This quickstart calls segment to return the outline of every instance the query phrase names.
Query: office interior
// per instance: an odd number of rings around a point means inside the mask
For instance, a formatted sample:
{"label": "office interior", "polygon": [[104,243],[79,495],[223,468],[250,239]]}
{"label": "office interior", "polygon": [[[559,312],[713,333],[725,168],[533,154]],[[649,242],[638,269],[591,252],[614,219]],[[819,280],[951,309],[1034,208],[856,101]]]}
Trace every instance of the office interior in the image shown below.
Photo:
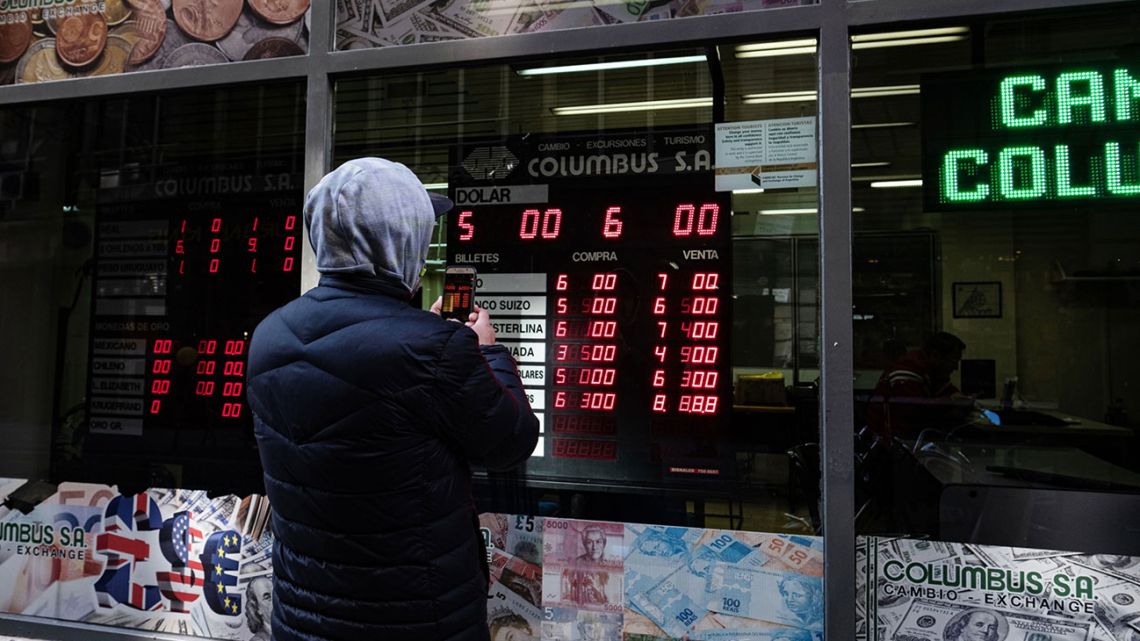
{"label": "office interior", "polygon": [[[1140,420],[1140,363],[1140,227],[1134,207],[1091,204],[947,212],[925,206],[923,194],[933,176],[923,173],[921,89],[928,74],[1135,60],[1140,13],[1129,4],[1040,11],[1025,15],[952,18],[851,31],[852,314],[856,453],[856,532],[1036,547],[1137,554],[1137,525],[1087,527],[1134,513],[1140,481],[1135,429]],[[271,158],[296,177],[304,174],[306,93],[302,82],[282,81],[198,90],[8,106],[0,109],[0,159],[7,176],[0,205],[0,349],[9,364],[0,375],[0,416],[6,448],[3,476],[58,480],[99,474],[83,467],[83,413],[89,352],[92,238],[99,190],[124,184],[162,162]],[[332,165],[363,154],[406,162],[430,189],[447,191],[450,147],[458,141],[533,133],[698,127],[724,122],[815,116],[818,56],[816,34],[791,32],[776,37],[662,45],[594,55],[560,55],[338,76],[332,84]],[[826,525],[820,514],[821,315],[818,187],[732,194],[734,400],[728,437],[735,452],[733,480],[714,486],[666,493],[649,489],[529,483],[525,475],[487,476],[478,498],[485,510],[779,532],[820,533]],[[936,330],[955,334],[967,345],[952,381],[973,399],[958,421],[878,445],[865,424],[878,379],[900,354],[918,348]],[[687,62],[529,75],[531,68],[684,58]],[[447,245],[442,235],[433,248],[422,301],[431,302],[439,292]],[[638,111],[558,113],[556,107],[686,100],[696,104],[648,104]],[[153,478],[159,483],[192,484],[201,476],[186,467],[158,465]],[[982,411],[1023,410],[999,427]],[[963,297],[989,297],[971,307]]]}

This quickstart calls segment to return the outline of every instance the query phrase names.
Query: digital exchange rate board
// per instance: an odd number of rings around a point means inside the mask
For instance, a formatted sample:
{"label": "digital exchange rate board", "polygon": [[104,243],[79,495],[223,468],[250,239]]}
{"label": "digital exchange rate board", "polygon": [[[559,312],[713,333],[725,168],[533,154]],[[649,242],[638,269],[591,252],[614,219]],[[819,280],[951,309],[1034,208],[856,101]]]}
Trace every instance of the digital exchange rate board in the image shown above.
{"label": "digital exchange rate board", "polygon": [[298,193],[273,192],[103,204],[97,212],[95,279],[88,381],[88,432],[83,453],[87,478],[111,482],[155,482],[155,466],[171,466],[181,470],[174,480],[191,487],[232,491],[244,484],[237,477],[256,485],[261,474],[244,390],[246,354],[251,334],[262,317],[299,294],[302,218]]}
{"label": "digital exchange rate board", "polygon": [[731,324],[731,215],[728,197],[713,190],[709,133],[705,130],[660,130],[516,138],[460,148],[452,163],[451,194],[457,205],[448,218],[448,263],[475,265],[479,272],[476,301],[491,314],[498,340],[515,355],[532,407],[541,420],[542,438],[525,471],[529,478],[581,483],[641,483],[651,486],[685,485],[706,480],[722,481],[732,470],[725,434],[732,405],[729,335]]}

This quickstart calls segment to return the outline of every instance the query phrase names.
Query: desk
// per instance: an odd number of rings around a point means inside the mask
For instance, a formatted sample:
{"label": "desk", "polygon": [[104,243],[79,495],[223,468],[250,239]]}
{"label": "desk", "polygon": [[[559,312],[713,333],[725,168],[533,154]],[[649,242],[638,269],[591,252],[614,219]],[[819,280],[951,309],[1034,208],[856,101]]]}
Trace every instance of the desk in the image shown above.
{"label": "desk", "polygon": [[941,539],[1035,548],[1140,554],[1140,475],[1073,447],[1014,446],[964,442],[940,445],[943,454],[909,452],[914,443],[895,449],[896,512],[905,526]]}

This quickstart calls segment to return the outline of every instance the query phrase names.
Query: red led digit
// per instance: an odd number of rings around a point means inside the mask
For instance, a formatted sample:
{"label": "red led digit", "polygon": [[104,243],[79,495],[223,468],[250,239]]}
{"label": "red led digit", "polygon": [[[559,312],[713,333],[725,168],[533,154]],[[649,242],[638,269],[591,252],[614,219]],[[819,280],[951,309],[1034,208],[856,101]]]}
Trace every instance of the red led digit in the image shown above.
{"label": "red led digit", "polygon": [[474,225],[470,222],[469,222],[473,214],[473,211],[460,211],[458,219],[458,226],[461,231],[459,238],[460,241],[468,241],[474,238]]}
{"label": "red led digit", "polygon": [[667,346],[662,345],[654,346],[654,354],[657,358],[660,363],[664,363],[665,361],[667,350]]}
{"label": "red led digit", "polygon": [[555,408],[565,408],[567,400],[566,399],[566,392],[560,391],[555,392],[554,405]]}
{"label": "red led digit", "polygon": [[666,301],[665,297],[656,297],[654,301],[653,313],[656,315],[665,314],[666,312]]}
{"label": "red led digit", "polygon": [[561,297],[556,299],[556,311],[560,314],[564,314],[568,312],[568,306],[567,299]]}
{"label": "red led digit", "polygon": [[225,418],[240,418],[242,406],[241,403],[224,403],[222,408],[221,415]]}
{"label": "red led digit", "polygon": [[244,368],[244,361],[226,361],[224,364],[224,376],[243,376]]}
{"label": "red led digit", "polygon": [[608,238],[618,238],[622,235],[623,222],[616,217],[621,213],[621,208],[617,206],[607,207],[603,228],[603,237]]}
{"label": "red led digit", "polygon": [[152,383],[151,393],[155,395],[166,395],[169,391],[170,385],[170,381],[166,379],[155,379]]}
{"label": "red led digit", "polygon": [[215,258],[210,260],[209,267],[209,273],[218,273],[220,265],[219,259]]}
{"label": "red led digit", "polygon": [[214,381],[199,381],[196,383],[195,394],[199,396],[212,396],[214,392]]}
{"label": "red led digit", "polygon": [[537,238],[541,213],[536,209],[528,209],[523,212],[520,222],[519,238],[523,239],[532,239]]}
{"label": "red led digit", "polygon": [[699,212],[697,226],[698,235],[703,236],[710,236],[716,233],[719,211],[719,205],[712,203],[702,205]]}
{"label": "red led digit", "polygon": [[666,288],[668,280],[668,273],[658,273],[657,276],[659,283],[659,289],[663,292]]}
{"label": "red led digit", "polygon": [[291,256],[284,258],[282,270],[285,272],[289,272],[293,270],[294,266],[294,258]]}
{"label": "red led digit", "polygon": [[183,239],[177,239],[175,246],[175,254],[185,254],[184,242]]}
{"label": "red led digit", "polygon": [[220,238],[212,238],[210,244],[210,250],[209,248],[210,253],[218,253],[220,250]]}
{"label": "red led digit", "polygon": [[224,351],[225,355],[240,355],[244,352],[245,342],[244,340],[227,340],[225,344]]}
{"label": "red led digit", "polygon": [[555,384],[561,385],[567,382],[566,368],[559,367],[555,369]]}
{"label": "red led digit", "polygon": [[180,233],[184,234],[186,232],[187,220],[182,218],[180,228]]}
{"label": "red led digit", "polygon": [[210,376],[215,373],[215,361],[199,361],[196,368],[196,375]]}
{"label": "red led digit", "polygon": [[258,239],[254,237],[250,237],[247,242],[247,251],[251,253],[257,253],[257,247]]}
{"label": "red led digit", "polygon": [[252,227],[252,231],[257,231],[259,223],[259,217],[255,216],[253,220]]}
{"label": "red led digit", "polygon": [[211,224],[210,232],[215,233],[220,231],[222,223],[222,218],[213,218]]}
{"label": "red led digit", "polygon": [[159,414],[161,407],[161,400],[157,399],[153,399],[150,405],[149,414]]}
{"label": "red led digit", "polygon": [[[693,229],[694,219],[696,208],[691,204],[681,204],[676,207],[673,228],[673,235],[677,237],[682,237],[691,235]],[[684,220],[684,227],[682,227],[682,220]]]}
{"label": "red led digit", "polygon": [[667,411],[666,406],[666,394],[655,394],[653,402],[652,411],[656,412],[663,413]]}
{"label": "red led digit", "polygon": [[556,321],[555,326],[555,336],[561,338],[567,336],[567,321]]}
{"label": "red led digit", "polygon": [[566,361],[568,354],[569,350],[569,346],[565,344],[559,344],[556,349],[556,354],[555,359],[558,361]]}
{"label": "red led digit", "polygon": [[223,383],[223,396],[230,397],[241,396],[243,385],[243,383],[239,381],[233,381]]}
{"label": "red led digit", "polygon": [[285,230],[292,230],[295,228],[297,216],[293,215],[288,215],[285,220]]}
{"label": "red led digit", "polygon": [[663,387],[665,384],[665,371],[661,369],[654,370],[652,385],[654,387]]}
{"label": "red led digit", "polygon": [[692,399],[691,395],[682,395],[679,402],[678,411],[684,413],[689,413],[691,410]]}
{"label": "red led digit", "polygon": [[253,258],[251,262],[250,269],[250,273],[256,273],[256,258]]}
{"label": "red led digit", "polygon": [[199,342],[198,349],[199,353],[204,354],[211,355],[215,353],[217,344],[217,340],[200,340]]}
{"label": "red led digit", "polygon": [[667,327],[667,322],[663,321],[657,321],[657,325],[659,330],[659,338],[664,338],[666,333]]}
{"label": "red led digit", "polygon": [[297,239],[293,236],[286,236],[284,243],[284,251],[292,251],[295,246],[295,241]]}
{"label": "red led digit", "polygon": [[567,274],[558,274],[555,287],[557,291],[566,291],[568,287],[568,278]]}
{"label": "red led digit", "polygon": [[617,275],[613,273],[599,273],[593,275],[591,287],[592,291],[613,291],[616,287],[616,283]]}
{"label": "red led digit", "polygon": [[181,275],[184,274],[184,260],[180,260],[179,269],[178,273]]}
{"label": "red led digit", "polygon": [[169,374],[171,367],[171,359],[161,359],[153,361],[152,370],[152,374]]}
{"label": "red led digit", "polygon": [[548,209],[543,213],[542,230],[541,234],[543,239],[555,239],[559,236],[562,219],[562,213],[561,209]]}
{"label": "red led digit", "polygon": [[154,341],[153,350],[154,354],[167,354],[171,352],[172,348],[172,339],[158,339]]}

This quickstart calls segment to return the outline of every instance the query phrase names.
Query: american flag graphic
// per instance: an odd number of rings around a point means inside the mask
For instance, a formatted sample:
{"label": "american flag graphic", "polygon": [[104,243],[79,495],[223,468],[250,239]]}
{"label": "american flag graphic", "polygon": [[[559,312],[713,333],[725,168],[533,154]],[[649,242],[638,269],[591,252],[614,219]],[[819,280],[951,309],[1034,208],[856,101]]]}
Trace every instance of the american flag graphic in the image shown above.
{"label": "american flag graphic", "polygon": [[193,525],[192,514],[188,511],[180,511],[163,523],[160,536],[160,545],[164,556],[171,563],[172,571],[157,572],[157,577],[161,594],[170,601],[170,609],[174,612],[189,613],[189,605],[201,596],[199,588],[203,585],[203,565],[200,559],[192,559],[192,547],[202,539],[202,531]]}

